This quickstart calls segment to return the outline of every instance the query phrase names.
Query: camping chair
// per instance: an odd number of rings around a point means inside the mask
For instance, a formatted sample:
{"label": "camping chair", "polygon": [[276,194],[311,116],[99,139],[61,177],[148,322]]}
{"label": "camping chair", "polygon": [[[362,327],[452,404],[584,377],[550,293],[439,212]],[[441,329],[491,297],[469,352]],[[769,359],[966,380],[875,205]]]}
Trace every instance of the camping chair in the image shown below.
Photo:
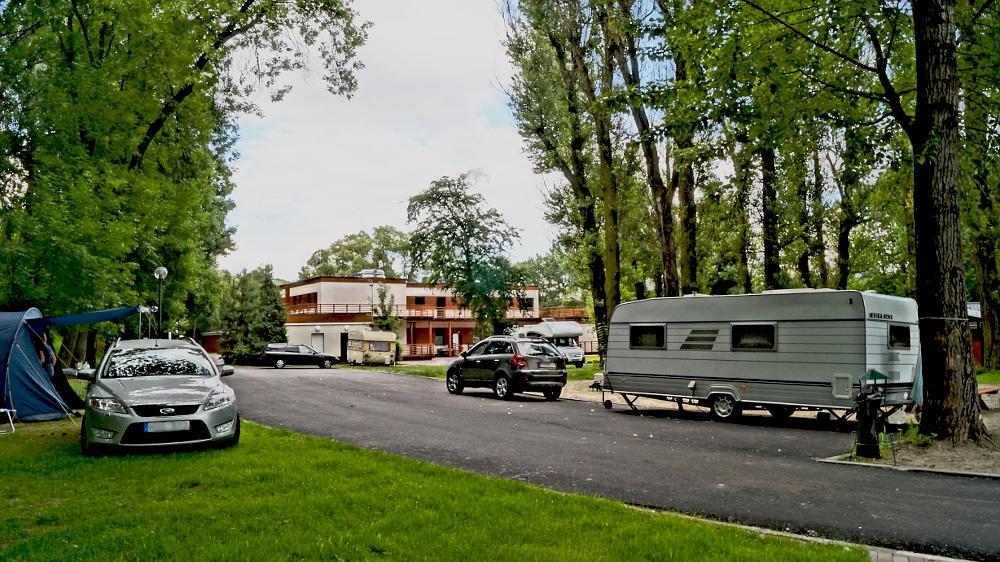
{"label": "camping chair", "polygon": [[10,409],[0,409],[0,415],[6,415],[8,419],[8,423],[10,427],[9,431],[5,429],[1,422],[0,425],[0,435],[4,434],[13,433],[15,432],[15,427],[13,423],[13,419],[16,415],[16,410]]}

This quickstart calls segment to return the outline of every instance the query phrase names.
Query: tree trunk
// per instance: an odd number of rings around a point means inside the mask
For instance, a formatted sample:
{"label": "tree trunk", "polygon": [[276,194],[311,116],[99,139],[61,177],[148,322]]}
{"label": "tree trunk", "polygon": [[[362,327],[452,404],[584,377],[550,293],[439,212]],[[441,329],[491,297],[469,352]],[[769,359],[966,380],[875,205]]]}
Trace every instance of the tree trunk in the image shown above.
{"label": "tree trunk", "polygon": [[[673,201],[674,192],[665,183],[660,167],[660,156],[656,140],[641,95],[628,96],[628,104],[636,126],[639,142],[646,166],[646,173],[657,221],[661,267],[660,273],[657,277],[658,288],[657,295],[677,296],[679,292],[676,251],[674,240]],[[603,30],[608,39],[614,41],[614,58],[626,87],[637,93],[641,90],[640,70],[635,38],[628,33],[622,36],[614,32],[609,25],[605,25]],[[629,15],[627,3],[621,2],[620,7],[622,17]]]}
{"label": "tree trunk", "polygon": [[[698,262],[696,250],[697,244],[697,224],[694,169],[690,151],[694,145],[693,131],[684,130],[675,135],[676,154],[672,182],[679,199],[682,227],[680,233],[679,254],[681,291],[683,295],[698,291]],[[674,54],[676,87],[680,88],[687,79],[687,68],[683,51],[675,50]],[[681,127],[687,129],[687,124],[682,122]]]}
{"label": "tree trunk", "polygon": [[797,204],[799,205],[798,226],[802,247],[797,262],[797,267],[802,283],[807,287],[814,287],[810,266],[814,245],[812,237],[812,224],[810,213],[812,200],[810,196],[811,189],[807,179],[804,157],[797,160],[797,166],[801,166],[802,174],[796,186]]}
{"label": "tree trunk", "polygon": [[780,288],[779,277],[780,273],[778,227],[778,219],[777,215],[778,207],[776,185],[775,152],[771,147],[760,148],[762,179],[762,227],[764,282],[764,290]]}
{"label": "tree trunk", "polygon": [[913,3],[917,93],[915,119],[910,133],[914,160],[914,218],[916,230],[917,296],[921,316],[920,323],[925,395],[920,430],[925,435],[934,434],[953,441],[980,440],[988,437],[979,410],[976,381],[971,353],[971,336],[966,312],[965,275],[961,245],[958,180],[958,89],[954,0],[924,0]]}
{"label": "tree trunk", "polygon": [[813,166],[814,180],[811,193],[812,217],[812,235],[813,241],[812,254],[817,260],[819,268],[819,286],[824,287],[829,287],[829,269],[826,257],[826,246],[824,234],[824,227],[825,207],[822,199],[824,188],[824,184],[820,158],[820,151],[818,145],[813,154]]}
{"label": "tree trunk", "polygon": [[[751,230],[749,216],[750,205],[749,201],[751,182],[748,164],[750,149],[745,145],[745,141],[740,141],[736,138],[730,138],[729,143],[729,153],[734,169],[734,181],[736,185],[736,218],[738,233],[739,277],[738,281],[740,286],[745,294],[752,293],[752,278],[749,267],[750,239]],[[735,147],[736,142],[744,143],[740,150]]]}
{"label": "tree trunk", "polygon": [[996,332],[1000,324],[1000,285],[996,257],[997,248],[996,239],[980,232],[975,239],[975,248],[974,259],[977,284],[980,290],[981,326],[983,336],[982,363],[985,368],[996,369],[1000,366],[1000,335]]}
{"label": "tree trunk", "polygon": [[842,290],[847,290],[850,273],[850,237],[854,224],[851,210],[844,210],[838,229],[837,254],[836,264],[837,266],[837,279],[836,288]]}

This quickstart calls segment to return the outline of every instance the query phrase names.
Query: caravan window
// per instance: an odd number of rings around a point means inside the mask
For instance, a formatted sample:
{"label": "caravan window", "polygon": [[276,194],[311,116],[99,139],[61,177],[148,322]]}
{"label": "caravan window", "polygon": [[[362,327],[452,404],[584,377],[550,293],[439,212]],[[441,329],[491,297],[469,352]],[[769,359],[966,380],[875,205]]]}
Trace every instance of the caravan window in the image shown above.
{"label": "caravan window", "polygon": [[735,351],[739,350],[750,351],[774,350],[776,346],[776,326],[773,324],[731,324],[731,349]]}
{"label": "caravan window", "polygon": [[634,325],[630,326],[630,348],[637,349],[663,349],[665,346],[665,326],[661,324],[659,325]]}
{"label": "caravan window", "polygon": [[390,342],[386,341],[370,341],[369,344],[369,348],[371,351],[382,352],[390,352]]}
{"label": "caravan window", "polygon": [[910,331],[909,326],[903,325],[889,325],[888,338],[888,344],[890,348],[905,349],[910,349]]}

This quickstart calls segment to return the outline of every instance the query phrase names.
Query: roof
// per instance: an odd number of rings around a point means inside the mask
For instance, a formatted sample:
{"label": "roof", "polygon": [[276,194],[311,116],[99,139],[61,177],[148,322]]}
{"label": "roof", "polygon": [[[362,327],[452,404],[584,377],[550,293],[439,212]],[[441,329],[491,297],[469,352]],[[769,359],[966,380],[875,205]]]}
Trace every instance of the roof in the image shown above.
{"label": "roof", "polygon": [[157,339],[119,340],[113,347],[119,349],[128,349],[181,348],[196,348],[200,346],[186,339],[164,339],[160,338]]}

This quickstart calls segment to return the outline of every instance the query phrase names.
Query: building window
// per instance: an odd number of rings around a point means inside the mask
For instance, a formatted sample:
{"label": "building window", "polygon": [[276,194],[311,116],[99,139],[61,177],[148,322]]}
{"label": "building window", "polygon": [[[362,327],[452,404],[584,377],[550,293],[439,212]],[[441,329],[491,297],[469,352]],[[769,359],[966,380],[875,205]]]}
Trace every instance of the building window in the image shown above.
{"label": "building window", "polygon": [[909,326],[903,325],[891,325],[890,323],[888,334],[889,341],[888,342],[890,348],[901,349],[910,349],[910,331]]}
{"label": "building window", "polygon": [[437,297],[436,300],[436,307],[440,308],[444,308],[446,305],[446,297]]}
{"label": "building window", "polygon": [[762,351],[775,350],[776,344],[776,328],[775,324],[731,324],[731,349],[735,351]]}
{"label": "building window", "polygon": [[425,297],[421,296],[416,296],[418,297],[414,297],[414,305],[425,305]]}
{"label": "building window", "polygon": [[534,308],[534,298],[530,297],[522,299],[522,303],[523,308]]}
{"label": "building window", "polygon": [[663,349],[665,346],[665,326],[661,324],[657,325],[634,325],[630,326],[630,348],[635,349]]}

